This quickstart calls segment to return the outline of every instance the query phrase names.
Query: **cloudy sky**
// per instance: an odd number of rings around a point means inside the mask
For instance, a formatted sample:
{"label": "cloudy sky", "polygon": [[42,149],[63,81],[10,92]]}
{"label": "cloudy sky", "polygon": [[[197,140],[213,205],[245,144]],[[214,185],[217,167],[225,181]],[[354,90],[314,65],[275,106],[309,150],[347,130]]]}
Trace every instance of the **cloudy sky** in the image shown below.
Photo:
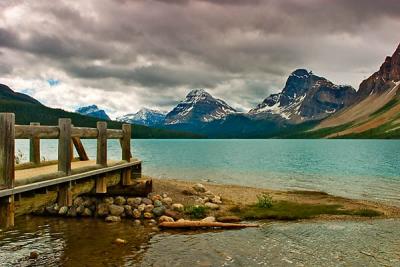
{"label": "cloudy sky", "polygon": [[357,89],[360,82],[378,69],[386,55],[391,55],[400,41],[400,0],[394,0],[216,0],[96,0],[74,1],[0,0],[0,83],[4,83],[17,91],[28,93],[47,105],[72,110],[81,105],[96,104],[105,109],[114,117],[146,107],[168,110],[175,105],[193,88],[204,88],[217,97],[222,98],[235,108],[246,110],[254,106],[271,93],[281,90],[288,75],[296,68],[306,68],[337,83],[353,85]]}

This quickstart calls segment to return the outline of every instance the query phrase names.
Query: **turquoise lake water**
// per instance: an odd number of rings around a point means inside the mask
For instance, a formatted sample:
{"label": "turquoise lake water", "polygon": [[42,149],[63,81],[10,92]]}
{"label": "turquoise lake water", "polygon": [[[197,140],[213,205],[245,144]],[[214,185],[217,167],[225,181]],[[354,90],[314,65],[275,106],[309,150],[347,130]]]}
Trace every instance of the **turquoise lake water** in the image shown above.
{"label": "turquoise lake water", "polygon": [[[390,202],[400,206],[400,141],[394,140],[278,140],[274,139],[262,140],[210,140],[132,140],[132,148],[134,156],[143,160],[144,174],[161,178],[171,178],[195,180],[208,180],[219,183],[237,184],[278,189],[299,189],[318,190],[346,197],[367,199]],[[42,144],[42,155],[48,159],[56,159],[57,151],[57,142],[44,140]],[[113,159],[120,159],[121,150],[119,144],[115,139],[108,142],[109,157]],[[94,159],[96,154],[96,140],[83,140],[84,144],[89,156]],[[17,147],[24,155],[28,155],[28,141],[18,140]]]}

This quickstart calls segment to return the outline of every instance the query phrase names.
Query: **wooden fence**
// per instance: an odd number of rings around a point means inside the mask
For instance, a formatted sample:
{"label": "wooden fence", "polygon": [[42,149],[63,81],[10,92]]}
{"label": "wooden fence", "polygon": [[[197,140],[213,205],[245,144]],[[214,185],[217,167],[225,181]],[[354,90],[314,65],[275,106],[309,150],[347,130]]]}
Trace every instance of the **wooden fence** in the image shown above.
{"label": "wooden fence", "polygon": [[[12,113],[0,113],[0,191],[15,188],[15,139],[30,139],[30,151],[29,160],[34,164],[40,164],[40,139],[58,139],[58,172],[60,172],[65,176],[71,176],[71,164],[73,156],[74,145],[81,161],[89,159],[84,149],[81,139],[97,139],[97,150],[96,163],[103,167],[107,167],[107,139],[119,139],[122,150],[122,160],[130,162],[131,158],[131,124],[123,124],[121,130],[107,129],[107,123],[101,121],[97,123],[97,128],[74,127],[71,123],[71,119],[65,118],[59,119],[58,126],[43,126],[38,123],[32,123],[29,125],[15,125],[15,115]],[[0,198],[0,220],[8,220],[6,221],[0,221],[0,225],[14,225],[14,194]],[[101,193],[107,190],[104,178],[100,175],[96,181],[96,192]],[[68,193],[68,185],[64,189],[60,189],[59,196],[65,202],[69,202]],[[122,183],[127,185],[131,183],[131,171],[123,172]]]}

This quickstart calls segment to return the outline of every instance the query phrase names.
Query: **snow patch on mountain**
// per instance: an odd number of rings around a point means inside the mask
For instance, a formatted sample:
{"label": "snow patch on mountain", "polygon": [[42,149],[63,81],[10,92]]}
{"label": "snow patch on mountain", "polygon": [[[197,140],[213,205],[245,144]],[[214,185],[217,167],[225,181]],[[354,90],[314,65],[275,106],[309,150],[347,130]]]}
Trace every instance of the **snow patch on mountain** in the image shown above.
{"label": "snow patch on mountain", "polygon": [[103,109],[99,109],[97,105],[89,105],[91,106],[86,106],[78,108],[75,112],[80,114],[97,118],[104,120],[110,120],[110,118]]}
{"label": "snow patch on mountain", "polygon": [[145,108],[143,108],[138,111],[139,112],[127,114],[116,119],[118,121],[137,124],[148,126],[154,126],[162,124],[164,120],[167,113],[167,112],[151,109]]}

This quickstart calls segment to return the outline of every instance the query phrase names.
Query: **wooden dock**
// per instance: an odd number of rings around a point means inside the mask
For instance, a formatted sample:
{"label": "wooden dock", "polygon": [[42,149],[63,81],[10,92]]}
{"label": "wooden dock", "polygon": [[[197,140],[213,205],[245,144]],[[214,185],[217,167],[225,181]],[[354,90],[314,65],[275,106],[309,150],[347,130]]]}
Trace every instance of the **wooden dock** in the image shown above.
{"label": "wooden dock", "polygon": [[[60,206],[71,206],[73,197],[81,193],[106,194],[110,186],[131,187],[138,183],[137,179],[141,177],[141,160],[131,158],[131,124],[123,124],[121,130],[107,129],[107,122],[97,122],[97,128],[74,127],[69,119],[59,119],[59,126],[43,126],[38,123],[32,123],[28,125],[15,125],[15,115],[11,113],[0,113],[0,228],[7,228],[14,225],[14,217],[30,211],[32,207],[36,207],[42,204],[40,198],[35,198],[36,195],[47,195],[56,198]],[[54,162],[41,162],[40,151],[40,139],[58,139],[58,160]],[[30,139],[30,163],[21,165],[15,165],[15,139]],[[121,146],[121,161],[111,161],[107,159],[107,139],[119,139]],[[83,145],[80,139],[97,139],[97,151],[96,160],[89,160]],[[79,157],[75,159],[73,155],[74,147]],[[151,188],[151,181],[143,181],[147,186]],[[27,199],[29,199],[29,208],[26,207]]]}

